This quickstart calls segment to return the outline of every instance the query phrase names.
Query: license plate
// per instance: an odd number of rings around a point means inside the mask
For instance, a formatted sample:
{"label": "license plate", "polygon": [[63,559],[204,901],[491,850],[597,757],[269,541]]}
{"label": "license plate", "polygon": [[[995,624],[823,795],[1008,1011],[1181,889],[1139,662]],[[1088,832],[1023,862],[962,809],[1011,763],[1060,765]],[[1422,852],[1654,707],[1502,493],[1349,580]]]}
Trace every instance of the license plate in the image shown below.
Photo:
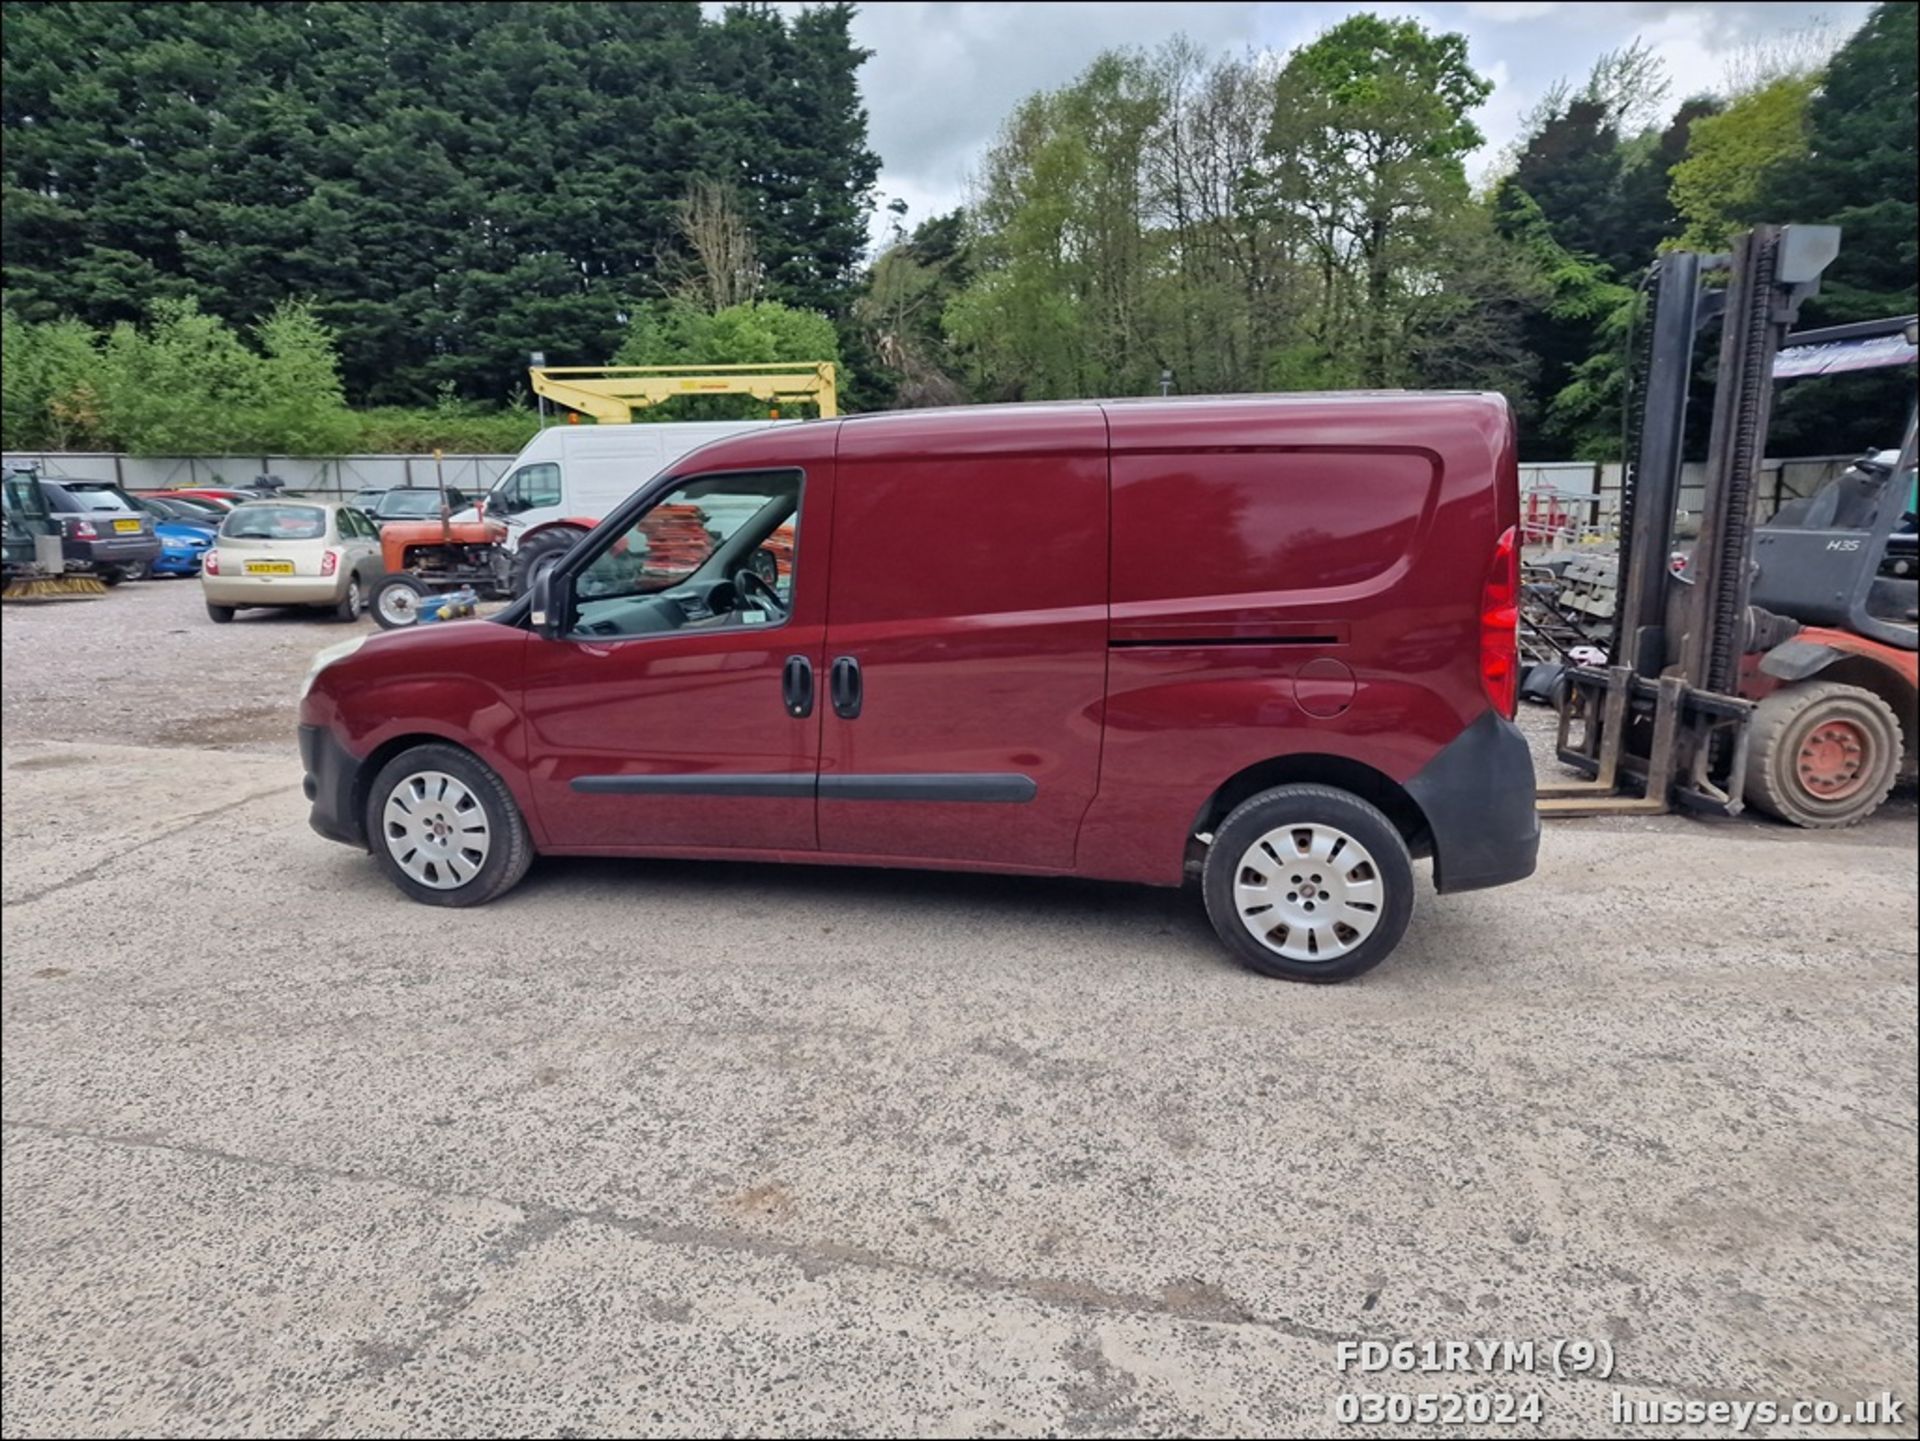
{"label": "license plate", "polygon": [[120,519],[113,522],[115,533],[138,533],[140,529],[140,521],[136,519]]}
{"label": "license plate", "polygon": [[294,564],[290,561],[250,561],[245,563],[245,573],[251,575],[290,575],[294,573]]}

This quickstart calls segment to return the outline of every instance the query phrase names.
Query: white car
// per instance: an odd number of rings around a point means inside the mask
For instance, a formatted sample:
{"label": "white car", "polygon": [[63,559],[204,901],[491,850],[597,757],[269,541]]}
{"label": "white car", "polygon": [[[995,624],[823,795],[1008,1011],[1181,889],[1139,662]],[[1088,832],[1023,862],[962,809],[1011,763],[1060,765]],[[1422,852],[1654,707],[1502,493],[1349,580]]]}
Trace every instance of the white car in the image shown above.
{"label": "white car", "polygon": [[297,607],[330,609],[340,620],[357,621],[368,595],[384,573],[378,531],[373,522],[352,507],[342,503],[287,499],[243,503],[227,515],[203,560],[201,579],[208,616],[216,623],[229,623],[239,609],[257,607]]}

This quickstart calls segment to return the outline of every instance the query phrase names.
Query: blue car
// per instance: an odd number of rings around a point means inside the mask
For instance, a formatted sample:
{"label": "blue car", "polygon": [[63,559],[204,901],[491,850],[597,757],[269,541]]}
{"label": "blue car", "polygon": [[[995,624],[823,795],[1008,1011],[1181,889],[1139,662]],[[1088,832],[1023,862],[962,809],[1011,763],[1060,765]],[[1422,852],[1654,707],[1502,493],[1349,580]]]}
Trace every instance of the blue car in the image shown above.
{"label": "blue car", "polygon": [[161,555],[152,563],[151,572],[155,575],[176,575],[190,577],[200,573],[204,554],[213,542],[216,532],[214,527],[191,521],[155,518],[154,531],[162,543]]}

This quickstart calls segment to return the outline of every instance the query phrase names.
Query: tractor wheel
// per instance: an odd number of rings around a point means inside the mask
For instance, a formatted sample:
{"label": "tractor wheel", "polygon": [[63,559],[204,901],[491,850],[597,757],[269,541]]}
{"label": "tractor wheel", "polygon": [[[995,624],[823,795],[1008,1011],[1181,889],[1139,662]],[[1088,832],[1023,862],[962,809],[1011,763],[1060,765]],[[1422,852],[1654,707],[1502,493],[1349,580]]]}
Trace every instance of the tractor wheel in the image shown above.
{"label": "tractor wheel", "polygon": [[421,600],[431,593],[428,586],[408,572],[389,573],[373,589],[367,603],[381,629],[407,628],[417,624]]}
{"label": "tractor wheel", "polygon": [[588,532],[575,526],[555,526],[528,537],[514,553],[511,570],[511,591],[515,598],[526,593],[536,572],[555,561],[583,537]]}
{"label": "tractor wheel", "polygon": [[1759,702],[1753,715],[1746,770],[1746,796],[1759,810],[1803,828],[1835,828],[1853,825],[1873,813],[1890,792],[1904,748],[1900,723],[1893,709],[1871,690],[1827,681],[1783,686]]}

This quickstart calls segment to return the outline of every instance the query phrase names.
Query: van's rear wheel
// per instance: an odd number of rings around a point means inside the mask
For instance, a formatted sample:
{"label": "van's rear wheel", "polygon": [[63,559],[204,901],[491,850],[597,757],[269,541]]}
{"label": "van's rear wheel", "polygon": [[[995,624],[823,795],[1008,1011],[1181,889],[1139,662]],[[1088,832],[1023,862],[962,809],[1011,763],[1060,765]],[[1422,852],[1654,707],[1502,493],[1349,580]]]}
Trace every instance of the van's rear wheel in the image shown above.
{"label": "van's rear wheel", "polygon": [[1784,686],[1759,701],[1752,718],[1746,773],[1746,795],[1758,809],[1799,827],[1836,828],[1859,823],[1880,806],[1895,781],[1904,745],[1899,718],[1883,698],[1863,688],[1831,682],[1813,682]]}
{"label": "van's rear wheel", "polygon": [[531,863],[533,852],[528,830],[510,791],[498,775],[467,751],[447,744],[427,744],[404,751],[381,768],[369,791],[365,820],[367,837],[379,865],[403,892],[422,903],[453,907],[480,905],[495,898],[521,880]]}
{"label": "van's rear wheel", "polygon": [[512,594],[517,597],[525,593],[539,570],[555,562],[587,533],[583,528],[560,525],[539,531],[525,539],[515,551],[511,565],[510,580]]}
{"label": "van's rear wheel", "polygon": [[1299,784],[1278,787],[1253,796],[1235,809],[1215,832],[1202,882],[1209,917],[1223,942],[1250,967],[1270,976],[1316,982],[1342,981],[1371,968],[1395,948],[1407,928],[1412,908],[1413,872],[1404,838],[1381,811],[1359,798],[1331,787]]}

